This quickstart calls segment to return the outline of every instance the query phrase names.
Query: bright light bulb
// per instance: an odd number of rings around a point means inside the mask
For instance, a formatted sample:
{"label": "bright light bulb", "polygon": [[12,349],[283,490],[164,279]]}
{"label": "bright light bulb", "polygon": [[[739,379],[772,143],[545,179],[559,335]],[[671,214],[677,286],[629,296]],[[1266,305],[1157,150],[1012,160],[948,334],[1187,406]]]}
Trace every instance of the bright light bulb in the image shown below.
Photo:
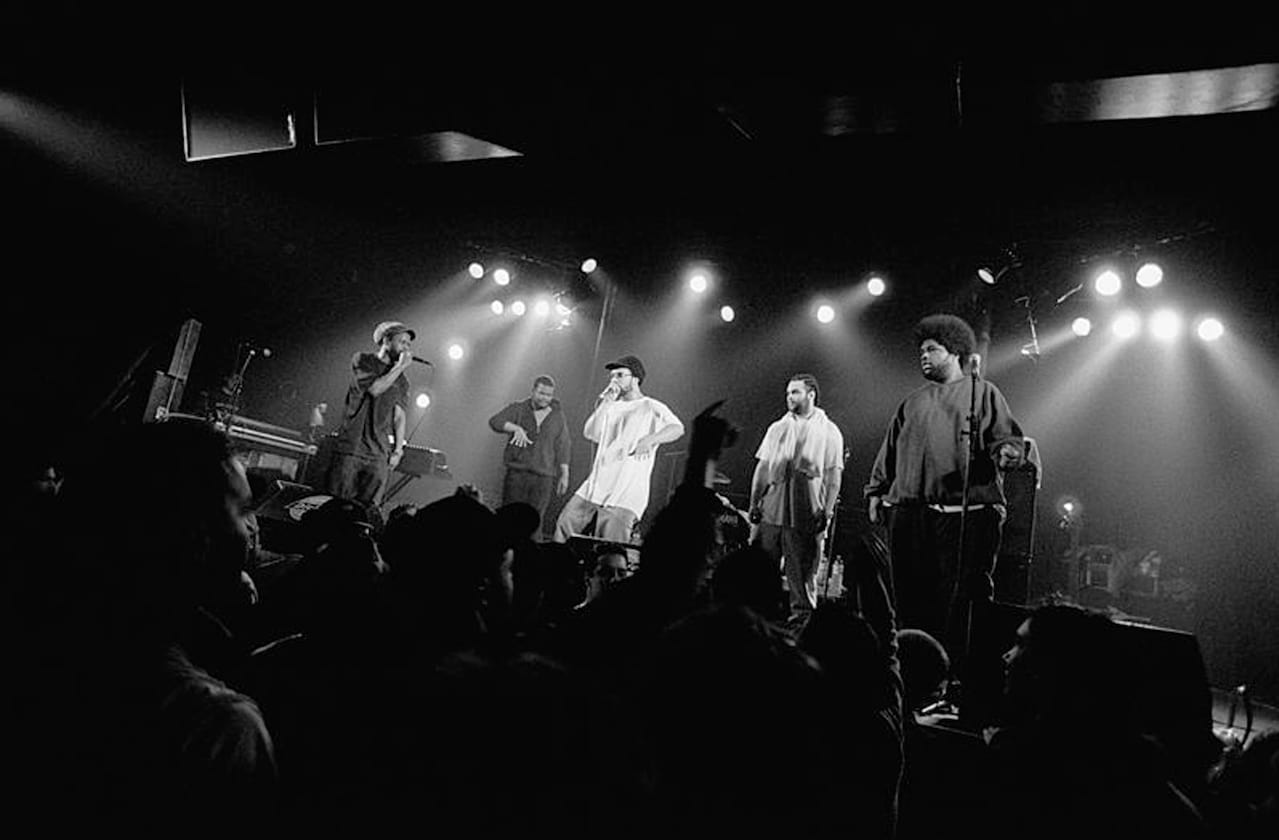
{"label": "bright light bulb", "polygon": [[454,343],[448,347],[447,354],[451,360],[459,360],[463,358],[464,354],[464,349],[460,344]]}
{"label": "bright light bulb", "polygon": [[598,264],[594,258],[588,258],[581,264],[581,272],[588,274],[592,273],[597,268]]}
{"label": "bright light bulb", "polygon": [[835,310],[829,305],[824,304],[818,307],[816,314],[818,321],[822,323],[831,323],[835,317]]}
{"label": "bright light bulb", "polygon": [[424,409],[430,406],[430,396],[424,392],[417,395],[415,402],[418,407]]}
{"label": "bright light bulb", "polygon": [[884,294],[886,290],[886,282],[881,278],[876,276],[870,278],[867,282],[867,290],[870,295],[878,297]]}
{"label": "bright light bulb", "polygon": [[483,266],[477,262],[472,262],[468,267],[468,272],[472,278],[479,279],[483,277],[484,270]]}
{"label": "bright light bulb", "polygon": [[1092,329],[1092,322],[1087,317],[1077,317],[1072,323],[1071,327],[1074,334],[1081,337],[1089,335]]}
{"label": "bright light bulb", "polygon": [[1125,312],[1118,316],[1112,324],[1112,329],[1115,335],[1123,339],[1127,339],[1136,335],[1140,328],[1140,319],[1135,313],[1129,312]]}
{"label": "bright light bulb", "polygon": [[1102,272],[1095,280],[1095,288],[1098,293],[1104,296],[1112,296],[1118,293],[1122,287],[1122,282],[1118,274],[1114,271],[1109,269]]}
{"label": "bright light bulb", "polygon": [[735,311],[732,306],[724,305],[726,306],[721,307],[720,314],[721,319],[725,322],[732,322],[735,318]]}
{"label": "bright light bulb", "polygon": [[1141,266],[1136,274],[1136,281],[1138,285],[1144,288],[1151,288],[1158,285],[1163,280],[1163,272],[1160,266],[1154,263],[1146,263]]}
{"label": "bright light bulb", "polygon": [[550,305],[548,301],[544,300],[540,300],[535,305],[534,310],[535,314],[541,317],[544,317],[548,315],[550,311]]}
{"label": "bright light bulb", "polygon": [[500,300],[493,300],[490,305],[490,310],[496,315],[502,315],[504,311],[504,303]]}
{"label": "bright light bulb", "polygon": [[1177,313],[1171,310],[1160,310],[1151,317],[1150,324],[1151,333],[1155,338],[1166,341],[1174,340],[1180,333],[1182,325],[1182,319]]}
{"label": "bright light bulb", "polygon": [[505,286],[509,284],[511,279],[509,272],[506,269],[500,268],[494,272],[494,281],[501,286]]}
{"label": "bright light bulb", "polygon": [[689,285],[692,291],[699,294],[705,292],[708,287],[708,278],[703,274],[699,273],[693,275],[689,281]]}
{"label": "bright light bulb", "polygon": [[1197,331],[1199,338],[1205,341],[1215,341],[1221,338],[1224,334],[1224,326],[1222,322],[1215,318],[1209,317],[1200,322]]}
{"label": "bright light bulb", "polygon": [[519,316],[523,316],[526,311],[526,304],[521,300],[516,300],[511,305],[511,310],[514,315]]}

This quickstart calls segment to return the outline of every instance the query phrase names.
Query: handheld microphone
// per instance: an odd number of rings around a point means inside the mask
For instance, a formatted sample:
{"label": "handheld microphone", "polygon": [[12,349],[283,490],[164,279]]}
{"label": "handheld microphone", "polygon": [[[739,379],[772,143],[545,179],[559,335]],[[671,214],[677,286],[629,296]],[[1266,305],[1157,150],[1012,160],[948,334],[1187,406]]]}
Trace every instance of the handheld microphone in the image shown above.
{"label": "handheld microphone", "polygon": [[410,357],[413,362],[424,364],[433,367],[433,363],[429,361],[415,355]]}
{"label": "handheld microphone", "polygon": [[618,394],[619,390],[614,383],[610,383],[603,392],[599,395],[598,399],[607,399],[615,396]]}

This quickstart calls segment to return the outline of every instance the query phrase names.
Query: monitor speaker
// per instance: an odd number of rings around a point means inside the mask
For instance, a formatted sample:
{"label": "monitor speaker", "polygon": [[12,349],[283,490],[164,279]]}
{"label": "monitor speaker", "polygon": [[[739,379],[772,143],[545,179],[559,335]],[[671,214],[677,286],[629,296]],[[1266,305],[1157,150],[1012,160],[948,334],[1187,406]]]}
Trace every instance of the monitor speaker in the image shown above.
{"label": "monitor speaker", "polygon": [[[1129,679],[1125,686],[1116,686],[1115,708],[1127,707],[1144,733],[1155,737],[1180,762],[1200,763],[1215,745],[1212,739],[1212,700],[1201,650],[1195,634],[1153,625],[1116,621],[1116,637]],[[1003,654],[1015,644],[1017,628],[1034,613],[1030,607],[996,601],[974,614],[970,656],[964,679],[961,716],[967,725],[982,726],[997,722],[1003,685]]]}
{"label": "monitor speaker", "polygon": [[305,552],[306,547],[302,525],[302,516],[330,500],[332,496],[307,484],[277,480],[255,509],[259,528],[261,545],[266,550],[283,554],[299,554]]}

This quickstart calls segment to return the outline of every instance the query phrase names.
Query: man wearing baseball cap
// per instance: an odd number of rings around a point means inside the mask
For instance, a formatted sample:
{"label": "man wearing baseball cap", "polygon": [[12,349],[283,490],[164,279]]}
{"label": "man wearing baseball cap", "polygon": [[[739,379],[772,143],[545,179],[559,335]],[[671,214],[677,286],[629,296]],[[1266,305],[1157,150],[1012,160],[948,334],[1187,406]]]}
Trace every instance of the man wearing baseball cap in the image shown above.
{"label": "man wearing baseball cap", "polygon": [[398,464],[403,455],[409,388],[404,372],[412,364],[411,343],[416,337],[413,330],[398,320],[379,323],[372,334],[378,349],[376,353],[357,352],[351,359],[353,378],[346,395],[344,411],[336,438],[325,488],[333,496],[357,501],[366,506],[376,506],[391,470]]}
{"label": "man wearing baseball cap", "polygon": [[565,542],[573,535],[583,533],[591,521],[595,519],[594,536],[615,542],[630,543],[633,526],[643,515],[648,504],[655,449],[661,444],[676,441],[685,433],[683,424],[666,405],[642,393],[641,384],[645,378],[645,367],[637,357],[628,354],[604,366],[610,373],[609,384],[600,395],[594,410],[585,423],[585,437],[598,445],[590,474],[564,507],[556,524],[555,541]]}

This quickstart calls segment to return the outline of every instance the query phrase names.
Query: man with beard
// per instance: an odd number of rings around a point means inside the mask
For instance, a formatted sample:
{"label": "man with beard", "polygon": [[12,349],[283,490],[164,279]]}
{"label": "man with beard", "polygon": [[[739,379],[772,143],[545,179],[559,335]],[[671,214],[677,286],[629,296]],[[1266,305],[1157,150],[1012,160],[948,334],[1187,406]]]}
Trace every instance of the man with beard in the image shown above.
{"label": "man with beard", "polygon": [[756,453],[757,462],[751,486],[750,517],[756,527],[753,541],[777,562],[784,560],[792,620],[804,619],[816,606],[815,578],[824,547],[824,536],[834,514],[844,464],[842,433],[817,404],[820,389],[814,376],[802,373],[791,376],[786,390],[787,414],[770,425]]}
{"label": "man with beard", "polygon": [[341,425],[337,434],[326,484],[330,495],[356,501],[368,507],[378,504],[390,471],[396,467],[403,456],[409,385],[404,373],[413,362],[411,343],[415,338],[415,332],[400,321],[379,323],[372,336],[378,348],[378,353],[355,353],[351,363],[353,376],[347,392]]}
{"label": "man with beard", "polygon": [[566,542],[573,535],[582,533],[593,517],[597,520],[593,536],[614,542],[630,543],[633,526],[643,515],[649,501],[653,456],[659,445],[677,440],[685,433],[683,424],[664,403],[642,394],[641,385],[645,377],[644,365],[636,356],[628,355],[604,366],[610,373],[609,384],[598,399],[596,407],[585,423],[584,436],[598,445],[590,474],[565,506],[557,521],[555,541]]}
{"label": "man with beard", "polygon": [[522,501],[534,508],[542,522],[553,493],[562,495],[567,492],[569,479],[570,438],[565,414],[558,400],[554,398],[555,382],[549,375],[540,375],[535,379],[529,398],[508,405],[489,419],[489,426],[494,432],[510,435],[503,455],[505,474],[503,485],[502,506]]}

